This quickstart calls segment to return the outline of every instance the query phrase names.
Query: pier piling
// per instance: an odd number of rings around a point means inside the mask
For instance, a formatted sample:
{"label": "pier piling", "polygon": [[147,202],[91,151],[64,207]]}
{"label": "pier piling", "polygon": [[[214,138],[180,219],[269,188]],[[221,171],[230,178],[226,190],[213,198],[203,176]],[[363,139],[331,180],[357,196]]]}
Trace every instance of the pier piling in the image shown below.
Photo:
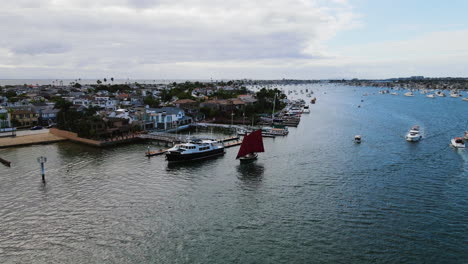
{"label": "pier piling", "polygon": [[45,178],[45,170],[44,163],[47,162],[47,158],[43,156],[41,156],[37,158],[38,163],[40,163],[41,167],[41,171],[42,181],[44,185],[46,183]]}

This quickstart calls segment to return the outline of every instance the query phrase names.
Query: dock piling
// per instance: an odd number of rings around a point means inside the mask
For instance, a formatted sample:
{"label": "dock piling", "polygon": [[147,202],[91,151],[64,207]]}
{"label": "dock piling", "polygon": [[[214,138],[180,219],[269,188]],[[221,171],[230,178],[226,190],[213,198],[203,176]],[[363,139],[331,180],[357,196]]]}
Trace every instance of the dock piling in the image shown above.
{"label": "dock piling", "polygon": [[42,182],[45,184],[46,183],[45,178],[45,168],[44,163],[47,162],[47,158],[43,156],[41,156],[37,158],[38,164],[39,162],[41,166],[41,170]]}

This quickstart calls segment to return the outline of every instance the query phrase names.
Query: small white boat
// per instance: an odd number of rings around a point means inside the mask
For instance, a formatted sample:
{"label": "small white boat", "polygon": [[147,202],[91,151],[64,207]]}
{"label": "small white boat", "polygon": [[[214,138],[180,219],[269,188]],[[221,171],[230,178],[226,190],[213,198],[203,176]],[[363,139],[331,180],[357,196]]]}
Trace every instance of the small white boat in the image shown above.
{"label": "small white boat", "polygon": [[467,140],[468,140],[468,131],[465,131],[464,134],[464,139]]}
{"label": "small white boat", "polygon": [[433,94],[429,94],[427,95],[426,96],[426,97],[431,98],[435,98],[435,95]]}
{"label": "small white boat", "polygon": [[420,126],[413,126],[407,134],[405,138],[407,141],[411,142],[415,142],[419,141],[422,137],[420,134],[419,127]]}
{"label": "small white boat", "polygon": [[308,105],[307,105],[303,107],[303,111],[301,112],[306,113],[308,113],[306,114],[310,113],[310,110]]}
{"label": "small white boat", "polygon": [[403,94],[405,95],[403,96],[407,96],[410,97],[414,96],[413,92],[407,92]]}
{"label": "small white boat", "polygon": [[399,94],[395,92],[393,92],[389,94],[393,95],[397,95]]}
{"label": "small white boat", "polygon": [[451,146],[457,148],[465,148],[465,142],[463,138],[461,137],[458,137],[451,139]]}
{"label": "small white boat", "polygon": [[442,91],[441,93],[440,91],[435,94],[440,97],[445,97],[446,96]]}
{"label": "small white boat", "polygon": [[362,143],[361,142],[361,136],[360,135],[356,135],[354,138],[354,142],[358,144]]}
{"label": "small white boat", "polygon": [[464,97],[466,98],[462,98],[463,101],[468,101],[468,97]]}

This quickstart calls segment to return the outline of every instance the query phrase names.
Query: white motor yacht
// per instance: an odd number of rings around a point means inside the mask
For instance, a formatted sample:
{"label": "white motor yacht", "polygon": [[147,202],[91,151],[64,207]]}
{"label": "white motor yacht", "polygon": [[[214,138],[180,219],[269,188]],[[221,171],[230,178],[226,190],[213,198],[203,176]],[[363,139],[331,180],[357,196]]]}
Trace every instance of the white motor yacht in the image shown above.
{"label": "white motor yacht", "polygon": [[414,96],[413,92],[407,92],[403,94],[405,95],[403,96],[407,96],[410,97]]}
{"label": "white motor yacht", "polygon": [[166,158],[168,162],[179,162],[186,161],[203,159],[218,156],[225,155],[224,146],[221,142],[209,139],[194,139],[187,143],[177,144],[173,147],[167,150],[166,154]]}
{"label": "white motor yacht", "polygon": [[419,126],[413,126],[407,134],[405,138],[406,140],[410,142],[414,142],[419,141],[422,137],[419,130]]}
{"label": "white motor yacht", "polygon": [[451,139],[451,146],[457,148],[465,148],[465,142],[463,138],[461,137],[458,137]]}

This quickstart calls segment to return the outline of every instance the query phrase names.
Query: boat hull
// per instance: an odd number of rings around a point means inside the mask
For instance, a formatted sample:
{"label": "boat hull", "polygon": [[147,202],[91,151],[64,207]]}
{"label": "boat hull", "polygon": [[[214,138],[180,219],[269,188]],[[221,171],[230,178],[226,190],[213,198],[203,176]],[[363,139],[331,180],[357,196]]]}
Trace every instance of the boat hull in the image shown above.
{"label": "boat hull", "polygon": [[416,142],[421,140],[422,136],[413,137],[407,136],[406,137],[406,141],[411,142]]}
{"label": "boat hull", "polygon": [[463,143],[457,143],[454,138],[453,140],[452,138],[451,142],[451,146],[455,148],[465,148],[465,144]]}
{"label": "boat hull", "polygon": [[186,154],[181,154],[177,152],[170,152],[166,153],[166,158],[168,162],[182,162],[196,160],[206,159],[208,158],[220,156],[225,154],[224,148],[219,148],[221,149],[217,149],[209,151],[196,153]]}
{"label": "boat hull", "polygon": [[250,156],[246,156],[239,158],[241,164],[251,163],[255,161],[256,159],[257,161],[258,155],[256,154]]}

